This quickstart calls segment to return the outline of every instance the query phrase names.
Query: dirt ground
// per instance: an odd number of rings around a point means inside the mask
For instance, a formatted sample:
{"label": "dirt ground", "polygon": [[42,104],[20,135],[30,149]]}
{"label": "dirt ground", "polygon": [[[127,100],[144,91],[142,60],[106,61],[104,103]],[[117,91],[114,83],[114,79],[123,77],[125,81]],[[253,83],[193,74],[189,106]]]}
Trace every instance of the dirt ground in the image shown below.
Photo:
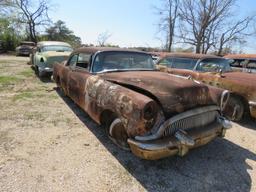
{"label": "dirt ground", "polygon": [[68,98],[55,89],[56,84],[48,80],[39,80],[27,64],[28,58],[0,55],[0,191],[92,191],[155,191],[224,191],[241,192],[256,191],[256,121],[248,119],[244,121],[243,125],[234,124],[233,128],[228,131],[224,139],[219,138],[207,145],[191,151],[184,157],[172,157],[157,161],[148,161],[139,159],[129,152],[123,151],[115,146],[107,137],[103,129],[94,122]]}

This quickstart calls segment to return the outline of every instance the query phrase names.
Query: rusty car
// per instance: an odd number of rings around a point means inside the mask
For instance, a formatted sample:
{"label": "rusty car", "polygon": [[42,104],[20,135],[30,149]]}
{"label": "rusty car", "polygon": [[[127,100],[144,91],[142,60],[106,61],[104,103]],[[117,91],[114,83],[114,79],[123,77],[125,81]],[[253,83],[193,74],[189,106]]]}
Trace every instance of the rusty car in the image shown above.
{"label": "rusty car", "polygon": [[16,47],[16,56],[29,56],[32,52],[33,47],[37,46],[36,45],[34,42],[28,41],[22,41],[18,47]]}
{"label": "rusty car", "polygon": [[224,58],[226,58],[230,60],[230,64],[232,68],[238,71],[246,72],[251,73],[256,73],[256,54],[228,54],[230,55],[225,55]]}
{"label": "rusty car", "polygon": [[54,65],[53,77],[58,87],[89,115],[97,123],[104,126],[109,137],[113,142],[123,149],[130,150],[138,157],[151,160],[163,158],[172,155],[184,155],[191,149],[208,143],[218,136],[222,137],[225,135],[225,131],[231,127],[230,122],[223,117],[222,112],[230,93],[217,88],[210,87],[200,83],[156,70],[151,55],[147,53],[134,50],[117,48],[85,47],[73,51],[68,60]]}
{"label": "rusty car", "polygon": [[162,57],[157,63],[158,68],[163,71],[167,71],[169,73],[183,76],[194,79],[206,84],[229,90],[230,92],[230,98],[228,103],[226,109],[225,113],[228,118],[234,121],[239,121],[243,118],[245,114],[249,114],[256,119],[256,76],[252,74],[239,72],[232,70],[227,59],[220,57],[212,55],[200,54],[176,53],[169,53]]}
{"label": "rusty car", "polygon": [[36,74],[40,77],[49,76],[51,76],[53,69],[53,64],[56,62],[61,62],[67,59],[72,51],[73,51],[73,49],[70,44],[66,43],[67,42],[53,41],[42,41],[37,43],[37,45],[33,50],[32,54],[30,56],[30,64],[32,64],[34,69],[35,69]]}

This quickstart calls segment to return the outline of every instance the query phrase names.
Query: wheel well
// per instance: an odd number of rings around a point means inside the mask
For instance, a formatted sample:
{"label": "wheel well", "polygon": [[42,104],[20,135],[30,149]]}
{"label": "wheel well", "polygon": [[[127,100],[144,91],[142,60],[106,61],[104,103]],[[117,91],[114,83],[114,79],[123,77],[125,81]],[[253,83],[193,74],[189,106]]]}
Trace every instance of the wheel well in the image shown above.
{"label": "wheel well", "polygon": [[110,110],[103,110],[105,111],[101,112],[100,117],[100,124],[103,125],[109,125],[113,120],[113,119],[117,117],[117,115],[113,112]]}

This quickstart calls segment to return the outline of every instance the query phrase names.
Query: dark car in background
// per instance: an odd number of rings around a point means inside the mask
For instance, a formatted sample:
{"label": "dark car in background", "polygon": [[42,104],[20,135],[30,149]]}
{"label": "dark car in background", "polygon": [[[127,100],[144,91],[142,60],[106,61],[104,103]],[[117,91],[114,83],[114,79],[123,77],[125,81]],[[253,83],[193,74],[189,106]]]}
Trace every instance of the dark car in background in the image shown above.
{"label": "dark car in background", "polygon": [[16,49],[16,55],[19,56],[29,56],[32,52],[33,47],[34,47],[37,45],[33,42],[28,41],[24,41],[20,43],[20,44]]}
{"label": "dark car in background", "polygon": [[226,103],[228,99],[228,93],[222,89],[212,88],[201,83],[172,75],[156,70],[151,55],[147,53],[133,50],[126,49],[91,47],[77,49],[72,52],[68,60],[62,63],[54,64],[53,77],[58,87],[87,113],[95,121],[99,124],[105,125],[106,131],[111,140],[120,147],[124,149],[130,150],[136,155],[145,159],[158,159],[177,154],[181,156],[185,155],[189,150],[206,144],[219,136],[224,136],[226,129],[230,128],[231,124],[222,115],[222,104]]}
{"label": "dark car in background", "polygon": [[196,80],[209,85],[229,90],[231,93],[230,97],[229,102],[226,109],[226,115],[232,120],[236,121],[240,121],[245,113],[250,113],[252,117],[256,118],[256,75],[247,73],[233,71],[229,64],[229,60],[224,58],[212,55],[198,54],[174,53],[169,53],[164,56],[157,62],[157,66],[162,70],[164,70],[171,74],[175,74]]}

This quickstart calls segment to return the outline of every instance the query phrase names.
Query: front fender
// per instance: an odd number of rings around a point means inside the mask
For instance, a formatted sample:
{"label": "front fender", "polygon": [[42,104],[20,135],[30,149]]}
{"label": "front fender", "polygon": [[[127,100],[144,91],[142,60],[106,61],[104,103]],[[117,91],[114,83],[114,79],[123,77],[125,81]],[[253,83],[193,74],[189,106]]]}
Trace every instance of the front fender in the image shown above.
{"label": "front fender", "polygon": [[[156,102],[150,98],[142,94],[136,92],[132,90],[121,86],[112,82],[105,80],[98,76],[89,76],[86,82],[85,91],[85,109],[91,116],[95,115],[92,113],[99,111],[100,108],[102,112],[103,110],[109,110],[115,113],[121,120],[125,128],[128,135],[133,136],[142,135],[146,133],[151,129],[153,125],[158,112],[158,108]],[[151,116],[147,116],[147,111],[152,112]]]}

